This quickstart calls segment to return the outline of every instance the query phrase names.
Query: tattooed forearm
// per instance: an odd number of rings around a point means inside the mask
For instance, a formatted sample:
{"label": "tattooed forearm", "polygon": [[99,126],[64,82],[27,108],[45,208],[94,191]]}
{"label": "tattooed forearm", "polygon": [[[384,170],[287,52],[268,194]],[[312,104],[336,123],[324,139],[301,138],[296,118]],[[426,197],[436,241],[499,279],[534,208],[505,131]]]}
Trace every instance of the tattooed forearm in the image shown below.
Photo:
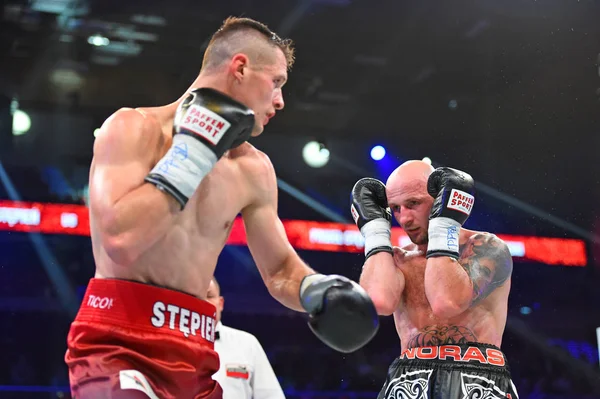
{"label": "tattooed forearm", "polygon": [[473,286],[473,301],[474,303],[485,298],[494,290],[505,283],[509,278],[512,272],[513,265],[511,255],[505,243],[494,235],[485,233],[480,233],[472,236],[465,245],[461,246],[461,257],[459,262],[469,276]]}
{"label": "tattooed forearm", "polygon": [[437,346],[449,344],[461,344],[471,342],[477,342],[477,338],[471,330],[466,327],[460,326],[427,326],[411,338],[407,346],[407,348],[429,346]]}

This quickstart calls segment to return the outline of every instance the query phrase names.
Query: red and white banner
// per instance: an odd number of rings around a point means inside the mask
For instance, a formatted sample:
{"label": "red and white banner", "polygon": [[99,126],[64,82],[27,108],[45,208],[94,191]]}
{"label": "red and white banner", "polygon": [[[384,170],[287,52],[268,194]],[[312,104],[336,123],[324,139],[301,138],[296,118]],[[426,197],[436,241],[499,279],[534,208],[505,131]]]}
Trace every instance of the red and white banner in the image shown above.
{"label": "red and white banner", "polygon": [[89,235],[89,215],[87,206],[77,205],[55,204],[24,202],[19,202],[0,200],[0,230],[5,230],[25,232],[32,232],[83,235]]}
{"label": "red and white banner", "polygon": [[[69,234],[90,236],[88,207],[80,205],[52,204],[5,201],[0,201],[0,230],[54,234]],[[322,251],[361,253],[365,242],[354,224],[347,224],[298,220],[284,220],[283,223],[290,242],[296,249]],[[586,248],[584,240],[541,237],[505,235],[497,235],[506,242],[515,260],[527,260],[551,265],[574,266],[585,266],[587,262]],[[238,218],[234,223],[228,242],[229,245],[247,245],[243,221]],[[405,245],[410,241],[401,228],[392,228],[392,244],[400,246]]]}

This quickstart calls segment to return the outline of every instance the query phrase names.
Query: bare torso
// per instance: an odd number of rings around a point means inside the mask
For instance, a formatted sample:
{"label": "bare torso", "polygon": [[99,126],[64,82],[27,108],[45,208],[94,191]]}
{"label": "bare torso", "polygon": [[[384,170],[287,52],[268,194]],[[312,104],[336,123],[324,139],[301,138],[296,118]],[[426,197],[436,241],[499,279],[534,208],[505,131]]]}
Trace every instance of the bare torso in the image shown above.
{"label": "bare torso", "polygon": [[[490,295],[458,316],[448,319],[440,319],[435,317],[426,296],[424,283],[426,261],[425,254],[412,245],[402,249],[394,247],[394,258],[396,266],[404,273],[405,285],[400,305],[394,313],[395,324],[401,341],[402,351],[412,347],[427,346],[433,346],[456,343],[473,342],[485,343],[500,346],[506,320],[507,303],[510,286],[510,280],[496,290]],[[462,230],[460,254],[461,258],[468,255],[473,237],[477,232]]]}
{"label": "bare torso", "polygon": [[[248,169],[258,162],[263,162],[266,157],[247,142],[235,149],[227,152],[204,179],[199,187],[164,236],[132,264],[125,267],[113,262],[104,249],[100,234],[95,222],[99,215],[91,214],[90,220],[93,249],[96,265],[96,278],[117,278],[142,282],[181,291],[204,299],[219,256],[225,245],[236,217],[253,199],[256,191],[247,179]],[[167,151],[171,144],[171,133],[172,125],[161,126],[157,118],[153,118],[155,123],[150,123],[143,134],[154,135],[162,135],[162,145],[157,149],[153,162],[148,164],[148,172]],[[143,113],[152,118],[153,109],[142,109]],[[90,174],[94,173],[93,162]]]}

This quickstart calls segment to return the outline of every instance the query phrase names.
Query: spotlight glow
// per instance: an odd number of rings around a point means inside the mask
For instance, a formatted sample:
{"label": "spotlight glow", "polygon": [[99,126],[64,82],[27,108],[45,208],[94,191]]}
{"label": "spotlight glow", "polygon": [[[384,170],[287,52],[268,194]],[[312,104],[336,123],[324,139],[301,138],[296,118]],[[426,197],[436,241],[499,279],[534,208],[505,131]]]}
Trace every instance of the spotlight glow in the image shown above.
{"label": "spotlight glow", "polygon": [[304,161],[310,166],[314,168],[319,168],[324,166],[328,163],[330,154],[329,150],[325,146],[325,145],[316,141],[309,141],[304,147],[302,153]]}
{"label": "spotlight glow", "polygon": [[532,313],[532,309],[531,308],[527,306],[524,306],[520,308],[520,313],[523,315],[528,315]]}
{"label": "spotlight glow", "polygon": [[428,157],[425,157],[421,160],[424,162],[430,165],[432,164],[432,160]]}
{"label": "spotlight glow", "polygon": [[24,134],[28,132],[31,126],[31,120],[29,116],[26,112],[17,109],[13,115],[13,135],[17,136]]}
{"label": "spotlight glow", "polygon": [[94,46],[100,47],[101,46],[106,46],[110,44],[110,40],[107,38],[101,35],[96,34],[88,37],[88,43]]}
{"label": "spotlight glow", "polygon": [[386,154],[386,151],[384,147],[380,145],[377,145],[372,148],[370,153],[373,160],[378,161],[384,158]]}

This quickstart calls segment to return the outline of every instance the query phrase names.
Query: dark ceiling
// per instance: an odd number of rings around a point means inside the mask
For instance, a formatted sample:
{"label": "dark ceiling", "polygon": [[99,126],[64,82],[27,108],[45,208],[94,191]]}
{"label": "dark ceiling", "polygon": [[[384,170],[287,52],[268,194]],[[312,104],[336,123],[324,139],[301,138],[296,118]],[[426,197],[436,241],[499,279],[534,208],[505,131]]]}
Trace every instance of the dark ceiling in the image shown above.
{"label": "dark ceiling", "polygon": [[[398,161],[428,155],[438,162],[467,170],[479,181],[589,229],[600,197],[597,156],[600,145],[599,106],[600,1],[435,0],[425,1],[371,0],[173,0],[169,1],[61,0],[6,1],[2,19],[1,90],[18,98],[23,108],[53,109],[104,118],[117,107],[162,104],[177,99],[197,75],[208,37],[228,15],[254,17],[296,42],[297,62],[284,91],[286,109],[269,125],[265,135],[255,142],[271,156],[280,175],[305,189],[316,183],[326,186],[330,198],[347,193],[361,171],[376,172],[367,155],[370,144],[383,142]],[[319,170],[311,170],[302,163],[299,149],[309,136],[325,140],[339,161]],[[88,43],[89,35],[101,34],[112,40],[110,46],[94,47]],[[342,166],[340,162],[352,163],[354,169]]]}

